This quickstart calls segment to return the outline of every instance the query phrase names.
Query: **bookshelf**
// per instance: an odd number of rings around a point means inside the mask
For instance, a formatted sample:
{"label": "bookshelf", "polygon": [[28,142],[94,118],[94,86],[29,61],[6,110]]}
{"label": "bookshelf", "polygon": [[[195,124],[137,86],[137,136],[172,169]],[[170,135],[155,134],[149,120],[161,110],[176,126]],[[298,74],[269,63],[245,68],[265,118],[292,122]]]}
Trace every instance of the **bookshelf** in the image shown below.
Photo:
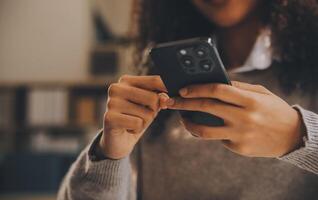
{"label": "bookshelf", "polygon": [[7,195],[1,196],[0,194],[0,199],[7,200],[56,200],[56,195],[52,194],[53,195],[45,195],[37,194],[39,195],[26,194],[23,194],[19,195]]}
{"label": "bookshelf", "polygon": [[94,80],[96,81],[59,83],[48,82],[20,83],[0,83],[0,150],[1,154],[0,159],[0,193],[14,194],[19,193],[37,192],[54,193],[58,188],[59,183],[71,164],[76,158],[78,154],[97,132],[102,126],[102,117],[105,110],[107,97],[107,88],[111,80],[104,81]]}
{"label": "bookshelf", "polygon": [[130,21],[131,1],[93,1],[89,3],[85,0],[55,1],[49,3],[40,3],[34,0],[26,2],[22,5],[10,0],[6,0],[1,8],[3,19],[1,24],[0,71],[0,199],[53,199],[62,178],[80,151],[91,139],[102,126],[102,116],[105,109],[107,97],[107,89],[110,83],[117,81],[121,74],[134,74],[128,68],[131,62],[131,47],[127,29]]}
{"label": "bookshelf", "polygon": [[[48,81],[38,80],[30,81],[20,80],[0,81],[0,195],[0,199],[4,197],[14,199],[23,198],[24,194],[55,194],[63,177],[80,152],[96,134],[103,125],[103,117],[106,107],[108,85],[118,80],[121,74],[133,74],[127,68],[129,61],[130,48],[126,42],[117,44],[113,42],[109,44],[98,45],[92,50],[90,68],[96,67],[97,71],[89,70],[86,79],[75,81]],[[103,58],[104,53],[109,60],[115,59],[103,65]],[[113,63],[115,68],[109,69]],[[104,72],[102,66],[107,68]],[[37,197],[31,195],[30,199]],[[51,195],[47,195],[49,200]]]}

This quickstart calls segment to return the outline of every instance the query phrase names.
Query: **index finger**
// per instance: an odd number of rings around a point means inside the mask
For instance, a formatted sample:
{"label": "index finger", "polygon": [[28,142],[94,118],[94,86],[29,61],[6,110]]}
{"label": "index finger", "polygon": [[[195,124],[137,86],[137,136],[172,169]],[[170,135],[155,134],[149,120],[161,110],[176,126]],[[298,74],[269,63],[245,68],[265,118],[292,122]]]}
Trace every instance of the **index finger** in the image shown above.
{"label": "index finger", "polygon": [[168,92],[162,80],[159,75],[145,76],[137,76],[125,75],[121,77],[119,81],[121,83],[126,83],[132,86],[138,87],[144,89],[154,91],[164,92]]}
{"label": "index finger", "polygon": [[250,103],[251,97],[252,96],[250,92],[245,90],[243,90],[233,86],[224,84],[217,84],[214,83],[210,84],[205,84],[191,85],[184,88],[180,91],[180,95],[185,98],[210,98],[217,99],[219,100],[230,104],[239,106],[244,107]]}
{"label": "index finger", "polygon": [[257,85],[241,82],[235,81],[231,81],[232,86],[236,87],[237,88],[253,92],[255,92],[263,94],[273,94],[270,91],[263,86],[261,85]]}

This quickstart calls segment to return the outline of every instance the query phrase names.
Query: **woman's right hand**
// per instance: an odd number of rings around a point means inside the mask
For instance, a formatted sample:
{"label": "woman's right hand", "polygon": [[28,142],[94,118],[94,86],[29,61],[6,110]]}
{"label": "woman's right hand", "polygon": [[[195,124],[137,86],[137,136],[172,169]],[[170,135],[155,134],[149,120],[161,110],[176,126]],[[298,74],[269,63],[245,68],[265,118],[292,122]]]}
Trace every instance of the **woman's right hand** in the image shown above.
{"label": "woman's right hand", "polygon": [[104,115],[104,125],[103,134],[100,141],[100,146],[105,156],[112,159],[120,159],[125,157],[131,153],[135,145],[157,115],[160,110],[160,102],[165,101],[169,98],[165,95],[161,94],[168,92],[159,76],[135,76],[123,75],[117,83],[111,84],[108,90],[108,98],[106,111]]}

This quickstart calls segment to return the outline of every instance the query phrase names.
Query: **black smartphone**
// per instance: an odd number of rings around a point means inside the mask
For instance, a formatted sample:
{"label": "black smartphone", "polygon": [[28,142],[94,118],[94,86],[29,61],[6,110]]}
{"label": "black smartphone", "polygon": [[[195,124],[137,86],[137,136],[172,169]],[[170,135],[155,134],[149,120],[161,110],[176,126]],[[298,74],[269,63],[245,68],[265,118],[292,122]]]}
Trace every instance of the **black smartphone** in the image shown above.
{"label": "black smartphone", "polygon": [[[150,57],[152,62],[157,69],[168,91],[168,95],[171,97],[179,96],[179,90],[184,87],[190,85],[195,84],[216,83],[231,84],[216,47],[216,42],[211,36],[206,38],[196,38],[190,39],[159,44],[153,47],[150,52]],[[204,112],[192,111],[180,111],[181,116],[195,123],[210,126],[223,126],[224,122],[221,118]]]}

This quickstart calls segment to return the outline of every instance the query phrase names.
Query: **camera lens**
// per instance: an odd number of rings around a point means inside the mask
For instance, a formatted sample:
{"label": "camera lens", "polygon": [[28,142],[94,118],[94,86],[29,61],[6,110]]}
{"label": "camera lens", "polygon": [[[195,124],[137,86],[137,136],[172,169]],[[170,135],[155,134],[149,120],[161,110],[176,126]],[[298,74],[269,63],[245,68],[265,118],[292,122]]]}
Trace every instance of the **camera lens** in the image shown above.
{"label": "camera lens", "polygon": [[184,66],[187,67],[193,67],[194,66],[194,62],[192,57],[186,56],[187,57],[183,57],[181,61]]}
{"label": "camera lens", "polygon": [[195,48],[195,53],[198,57],[202,58],[206,56],[208,51],[205,47],[201,46],[199,47],[196,49]]}
{"label": "camera lens", "polygon": [[185,49],[180,49],[179,52],[180,55],[184,55],[183,56],[188,54],[187,50]]}
{"label": "camera lens", "polygon": [[200,68],[205,71],[211,71],[213,67],[213,65],[212,61],[208,60],[204,60],[200,62]]}

